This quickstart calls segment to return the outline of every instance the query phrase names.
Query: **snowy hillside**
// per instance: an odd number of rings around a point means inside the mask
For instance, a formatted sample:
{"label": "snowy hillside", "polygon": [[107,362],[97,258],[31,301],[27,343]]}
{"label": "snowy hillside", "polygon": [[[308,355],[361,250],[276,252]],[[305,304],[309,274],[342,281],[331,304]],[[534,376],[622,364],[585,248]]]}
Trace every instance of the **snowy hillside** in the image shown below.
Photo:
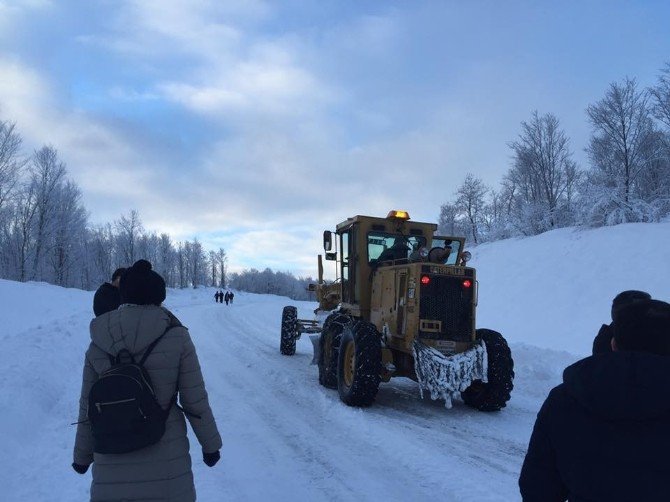
{"label": "snowy hillside", "polygon": [[[309,365],[312,349],[307,335],[299,341],[295,357],[279,355],[279,323],[282,307],[292,302],[282,297],[237,293],[234,305],[214,304],[213,289],[169,291],[166,303],[189,328],[197,348],[211,400],[224,441],[221,462],[211,470],[204,465],[191,435],[198,500],[355,501],[401,500],[494,501],[518,500],[517,479],[535,416],[548,390],[560,381],[562,368],[590,352],[591,342],[602,322],[608,322],[611,298],[622,289],[644,289],[660,299],[670,299],[670,223],[628,225],[587,231],[564,229],[535,237],[487,244],[476,248],[471,264],[477,268],[480,285],[478,326],[500,330],[511,342],[517,373],[512,400],[502,413],[482,414],[458,403],[449,411],[441,403],[420,399],[416,383],[402,378],[382,385],[375,404],[369,409],[348,408],[340,402],[336,392],[319,386],[316,367]],[[80,477],[70,468],[78,395],[91,315],[92,293],[33,283],[23,284],[0,280],[0,318],[2,322],[0,361],[3,373],[0,383],[3,501],[87,501],[90,473]],[[298,302],[299,314],[308,318],[315,304]]]}

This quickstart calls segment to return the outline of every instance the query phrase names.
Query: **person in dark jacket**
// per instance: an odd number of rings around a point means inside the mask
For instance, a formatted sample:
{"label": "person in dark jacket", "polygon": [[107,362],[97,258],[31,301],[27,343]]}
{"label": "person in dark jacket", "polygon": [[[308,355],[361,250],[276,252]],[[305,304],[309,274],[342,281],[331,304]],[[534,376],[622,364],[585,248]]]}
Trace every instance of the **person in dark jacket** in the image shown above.
{"label": "person in dark jacket", "polygon": [[518,483],[525,502],[582,501],[670,501],[670,303],[650,299],[637,301],[619,310],[614,326],[613,351],[588,357],[570,366],[564,371],[563,382],[552,390],[538,414]]}
{"label": "person in dark jacket", "polygon": [[[166,297],[166,289],[164,279],[151,269],[151,264],[145,260],[139,260],[122,275],[120,286],[122,304],[119,308],[93,319],[90,326],[91,342],[85,356],[79,412],[79,419],[74,447],[72,468],[79,474],[85,474],[92,463],[91,501],[159,501],[190,502],[196,500],[186,422],[188,420],[202,449],[202,461],[211,468],[219,461],[222,442],[209,402],[196,350],[188,331],[162,304]],[[110,358],[125,348],[138,360],[152,342],[164,335],[144,364],[155,391],[156,400],[168,414],[165,433],[157,443],[128,453],[106,454],[95,452],[91,426],[87,421],[88,397],[91,387],[102,373],[110,368]],[[178,391],[180,403],[187,416],[175,404],[174,397]]]}
{"label": "person in dark jacket", "polygon": [[229,301],[231,305],[233,303],[234,295],[234,294],[231,290],[229,293]]}
{"label": "person in dark jacket", "polygon": [[227,305],[228,305],[230,300],[230,294],[227,290],[224,297],[225,303]]}
{"label": "person in dark jacket", "polygon": [[607,352],[612,352],[611,341],[613,337],[613,327],[617,313],[620,309],[637,301],[651,299],[650,293],[636,290],[628,290],[620,293],[613,299],[611,310],[612,323],[608,324],[603,324],[600,329],[594,340],[592,350],[592,354]]}
{"label": "person in dark jacket", "polygon": [[120,279],[126,268],[117,268],[112,275],[111,283],[106,282],[99,287],[95,293],[94,296],[93,308],[95,316],[97,317],[107,312],[117,309],[121,302],[119,287]]}

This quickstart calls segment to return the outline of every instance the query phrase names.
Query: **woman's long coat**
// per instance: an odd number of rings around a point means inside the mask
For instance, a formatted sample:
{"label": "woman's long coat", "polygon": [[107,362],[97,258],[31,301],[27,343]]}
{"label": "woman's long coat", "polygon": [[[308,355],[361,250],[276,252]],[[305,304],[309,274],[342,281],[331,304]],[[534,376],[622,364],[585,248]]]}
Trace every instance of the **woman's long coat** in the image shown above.
{"label": "woman's long coat", "polygon": [[[222,442],[209,403],[195,349],[187,329],[179,324],[175,317],[160,306],[122,306],[122,307],[92,320],[90,328],[92,341],[86,353],[80,402],[79,421],[86,421],[89,390],[100,374],[111,366],[108,354],[115,355],[125,347],[139,360],[147,346],[172,326],[154,348],[144,365],[149,374],[159,403],[166,410],[170,404],[174,394],[178,389],[180,403],[186,411],[201,418],[187,417],[204,452],[215,452],[221,448]],[[165,434],[158,443],[133,452],[122,454],[93,454],[93,442],[90,427],[87,423],[80,423],[77,430],[74,452],[74,462],[83,465],[93,463],[92,470],[91,501],[145,500],[186,501],[196,500],[184,414],[176,406],[172,406],[167,421]]]}

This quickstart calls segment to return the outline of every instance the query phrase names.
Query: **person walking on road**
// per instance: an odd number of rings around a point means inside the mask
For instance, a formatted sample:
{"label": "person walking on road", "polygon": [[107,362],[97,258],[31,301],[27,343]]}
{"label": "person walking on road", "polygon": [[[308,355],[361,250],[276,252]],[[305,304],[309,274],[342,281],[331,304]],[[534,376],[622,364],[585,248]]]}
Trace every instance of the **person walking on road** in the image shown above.
{"label": "person walking on road", "polygon": [[[188,331],[168,310],[161,306],[166,297],[166,289],[164,279],[151,269],[151,263],[141,259],[123,274],[120,281],[121,306],[92,320],[90,327],[91,341],[85,356],[79,411],[79,419],[74,448],[72,468],[79,474],[84,474],[93,464],[90,501],[153,500],[187,502],[196,499],[186,428],[185,413],[202,449],[202,461],[211,468],[219,461],[222,443],[209,402],[196,350]],[[121,354],[129,354],[145,369],[155,393],[155,401],[166,414],[165,432],[152,444],[124,453],[99,453],[102,438],[93,434],[93,427],[87,419],[89,407],[89,391],[102,374],[121,358]],[[101,416],[108,410],[122,411],[120,401],[95,403]],[[139,361],[145,352],[149,354],[145,361]],[[177,407],[177,395],[182,408]]]}
{"label": "person walking on road", "polygon": [[97,289],[94,295],[93,306],[94,313],[96,317],[112,310],[117,309],[120,304],[121,300],[119,289],[119,285],[121,276],[126,269],[124,268],[118,268],[112,273],[111,282],[105,282]]}

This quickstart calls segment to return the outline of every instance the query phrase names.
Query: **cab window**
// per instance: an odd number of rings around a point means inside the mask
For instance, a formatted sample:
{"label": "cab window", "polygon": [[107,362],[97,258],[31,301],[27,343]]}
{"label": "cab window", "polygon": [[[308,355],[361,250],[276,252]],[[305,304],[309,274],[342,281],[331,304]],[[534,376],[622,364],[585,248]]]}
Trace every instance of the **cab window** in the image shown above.
{"label": "cab window", "polygon": [[447,260],[445,263],[447,265],[455,265],[461,250],[461,241],[457,240],[448,239],[441,237],[433,237],[432,242],[432,247],[450,247],[451,251]]}
{"label": "cab window", "polygon": [[393,259],[408,259],[411,253],[416,251],[421,247],[426,247],[426,238],[422,236],[406,236],[381,232],[369,232],[367,237],[368,263],[376,263],[381,258],[383,262],[385,257],[391,255],[390,251],[393,251]]}

